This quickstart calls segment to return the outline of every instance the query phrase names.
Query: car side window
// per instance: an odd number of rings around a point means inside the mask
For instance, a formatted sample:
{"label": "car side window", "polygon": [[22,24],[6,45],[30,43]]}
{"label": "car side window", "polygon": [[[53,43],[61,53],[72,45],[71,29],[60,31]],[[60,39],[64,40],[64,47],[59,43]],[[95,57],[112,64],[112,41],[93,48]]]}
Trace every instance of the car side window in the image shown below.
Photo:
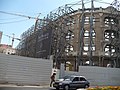
{"label": "car side window", "polygon": [[86,81],[86,79],[82,77],[80,77],[80,81]]}
{"label": "car side window", "polygon": [[75,81],[79,81],[79,77],[76,77],[72,80]]}

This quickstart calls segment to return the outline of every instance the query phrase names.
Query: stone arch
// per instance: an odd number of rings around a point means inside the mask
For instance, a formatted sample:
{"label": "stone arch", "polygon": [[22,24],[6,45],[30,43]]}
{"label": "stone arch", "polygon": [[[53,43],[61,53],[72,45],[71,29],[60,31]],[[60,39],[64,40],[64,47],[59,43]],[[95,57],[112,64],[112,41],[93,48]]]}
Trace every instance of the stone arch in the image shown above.
{"label": "stone arch", "polygon": [[119,37],[119,35],[117,31],[113,30],[105,30],[104,35],[104,40],[106,41],[110,41],[112,39],[118,39]]}
{"label": "stone arch", "polygon": [[116,49],[114,45],[108,44],[106,44],[104,48],[105,56],[112,56],[116,53]]}

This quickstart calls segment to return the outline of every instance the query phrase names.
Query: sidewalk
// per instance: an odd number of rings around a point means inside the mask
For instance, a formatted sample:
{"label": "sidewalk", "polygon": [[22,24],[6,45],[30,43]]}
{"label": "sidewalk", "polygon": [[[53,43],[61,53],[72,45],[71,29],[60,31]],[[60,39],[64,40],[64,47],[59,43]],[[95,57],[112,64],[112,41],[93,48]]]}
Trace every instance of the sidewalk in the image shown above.
{"label": "sidewalk", "polygon": [[38,86],[26,85],[20,85],[8,84],[0,84],[0,87],[28,87],[41,88],[49,88],[49,85],[44,85]]}

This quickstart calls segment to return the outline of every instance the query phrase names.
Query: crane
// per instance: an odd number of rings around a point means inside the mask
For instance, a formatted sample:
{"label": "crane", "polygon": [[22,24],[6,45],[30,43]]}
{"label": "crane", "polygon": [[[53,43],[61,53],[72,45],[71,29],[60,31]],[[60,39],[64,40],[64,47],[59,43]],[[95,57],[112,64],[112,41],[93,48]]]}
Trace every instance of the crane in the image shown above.
{"label": "crane", "polygon": [[[40,20],[42,19],[40,19],[37,17],[38,18],[34,17],[33,17],[25,15],[13,13],[2,11],[0,11],[0,13],[7,14],[11,15],[16,16],[24,17],[30,19]],[[39,15],[41,14],[40,12]]]}
{"label": "crane", "polygon": [[[34,31],[36,31],[38,20],[42,20],[43,19],[39,19],[39,17],[41,13],[38,13],[40,14],[36,17],[33,17],[25,15],[13,13],[2,11],[0,11],[0,13],[7,14],[11,15],[18,16],[30,19],[35,19],[35,27]],[[20,40],[22,39],[16,38],[14,36],[15,34],[13,32],[13,36],[3,34],[6,36],[10,38],[12,38],[12,42],[11,46],[13,47],[14,39],[21,41]]]}
{"label": "crane", "polygon": [[14,41],[15,39],[20,41],[21,39],[15,37],[15,34],[14,33],[12,34],[13,36],[8,35],[4,34],[3,35],[8,37],[11,38],[12,38],[12,42],[11,46],[13,47]]}

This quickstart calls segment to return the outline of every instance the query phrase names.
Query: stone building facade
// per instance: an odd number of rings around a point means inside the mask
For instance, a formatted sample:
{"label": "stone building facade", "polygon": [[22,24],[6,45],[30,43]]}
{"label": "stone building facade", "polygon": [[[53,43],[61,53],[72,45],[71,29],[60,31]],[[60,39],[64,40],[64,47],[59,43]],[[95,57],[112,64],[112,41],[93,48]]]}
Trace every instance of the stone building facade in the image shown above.
{"label": "stone building facade", "polygon": [[[44,19],[41,26],[41,22],[38,22],[38,27],[36,31],[37,32],[33,32],[26,38],[24,38],[22,42],[18,45],[18,54],[20,55],[33,57],[40,58],[49,58],[50,54],[51,55],[55,56],[53,60],[54,64],[53,66],[59,68],[60,63],[65,63],[66,67],[70,66],[71,70],[75,70],[78,65],[78,63],[81,65],[90,65],[90,58],[92,61],[92,66],[111,67],[115,67],[120,68],[120,15],[119,17],[120,12],[115,9],[116,8],[109,6],[111,7],[103,8],[95,8],[93,13],[92,11],[92,15],[93,16],[92,23],[92,31],[90,35],[91,24],[91,20],[90,22],[91,16],[91,8],[88,8],[84,10],[84,22],[82,21],[83,19],[82,15],[83,15],[82,9],[77,10],[63,15],[52,21],[47,18],[46,21]],[[44,48],[44,50],[40,51],[38,50],[42,50],[40,48],[44,46],[46,45],[50,48]],[[84,30],[83,31],[81,35],[81,33],[82,27],[81,29],[82,26]],[[42,38],[42,42],[41,40],[40,36],[45,38]],[[34,28],[33,27],[32,31],[36,29]],[[49,33],[49,35],[44,33]],[[39,51],[41,54],[38,54]],[[91,46],[90,48],[90,44],[91,42]],[[44,52],[44,56],[42,52]],[[39,56],[42,55],[43,57]],[[47,35],[49,36],[44,36]],[[91,48],[91,53],[90,51]]]}

